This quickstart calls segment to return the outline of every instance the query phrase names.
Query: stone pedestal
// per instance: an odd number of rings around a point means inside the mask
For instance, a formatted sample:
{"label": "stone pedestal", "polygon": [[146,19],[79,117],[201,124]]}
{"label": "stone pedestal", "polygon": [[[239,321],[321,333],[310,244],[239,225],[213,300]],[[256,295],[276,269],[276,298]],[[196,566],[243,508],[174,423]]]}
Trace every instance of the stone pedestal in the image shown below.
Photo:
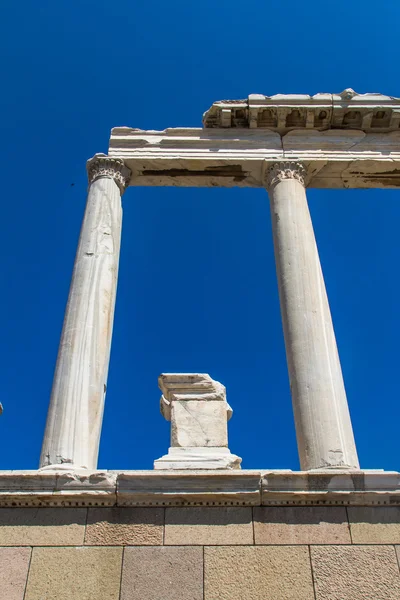
{"label": "stone pedestal", "polygon": [[342,374],[325,286],[305,191],[305,170],[302,164],[288,162],[275,164],[267,170],[266,185],[269,192],[278,284],[287,358],[301,467],[304,470],[327,468],[359,467]]}
{"label": "stone pedestal", "polygon": [[223,385],[211,379],[210,375],[202,374],[164,374],[159,377],[159,386],[163,393],[161,400],[161,411],[165,418],[171,422],[171,445],[168,454],[155,461],[154,469],[235,469],[240,468],[241,458],[231,454],[228,448],[227,421],[232,416],[232,410],[226,401],[226,391]]}
{"label": "stone pedestal", "polygon": [[40,462],[41,468],[96,468],[106,389],[118,272],[122,218],[121,195],[129,181],[130,172],[124,165],[123,161],[96,154],[88,163],[89,189],[86,209],[81,231],[61,338]]}

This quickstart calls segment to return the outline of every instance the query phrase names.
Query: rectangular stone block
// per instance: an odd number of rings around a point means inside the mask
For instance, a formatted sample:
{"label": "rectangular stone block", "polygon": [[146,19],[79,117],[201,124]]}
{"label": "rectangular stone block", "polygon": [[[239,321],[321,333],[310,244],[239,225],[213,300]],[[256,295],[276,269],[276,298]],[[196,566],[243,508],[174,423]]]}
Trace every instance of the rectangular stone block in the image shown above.
{"label": "rectangular stone block", "polygon": [[308,547],[272,546],[234,547],[206,547],[204,556],[205,564],[205,591],[204,600],[314,600],[314,595]]}
{"label": "rectangular stone block", "polygon": [[58,547],[56,548],[34,548],[28,578],[25,600],[119,600],[123,548],[101,547]]}
{"label": "rectangular stone block", "polygon": [[254,507],[254,531],[256,544],[350,544],[351,540],[345,507],[303,507]]}
{"label": "rectangular stone block", "polygon": [[171,446],[188,447],[227,447],[228,443],[227,434],[227,406],[225,402],[219,401],[195,401],[188,400],[184,401],[173,401],[171,409]]}
{"label": "rectangular stone block", "polygon": [[203,548],[183,547],[125,547],[122,576],[121,600],[203,600]]}
{"label": "rectangular stone block", "polygon": [[354,544],[400,544],[400,507],[347,507],[351,531],[352,540]]}
{"label": "rectangular stone block", "polygon": [[66,508],[62,507],[52,508],[19,508],[0,508],[0,546],[56,546],[83,545],[87,508]]}
{"label": "rectangular stone block", "polygon": [[166,508],[165,523],[165,545],[220,545],[253,544],[252,507],[194,507],[176,508]]}
{"label": "rectangular stone block", "polygon": [[85,538],[85,545],[101,545],[114,546],[123,545],[162,545],[163,541],[164,508],[147,508],[115,507],[113,508],[89,508]]}
{"label": "rectangular stone block", "polygon": [[311,555],[315,589],[316,593],[316,600],[392,600],[400,598],[400,576],[394,546],[311,546]]}
{"label": "rectangular stone block", "polygon": [[27,577],[31,553],[31,548],[21,547],[19,548],[0,548],[0,597],[6,600],[23,600],[24,596]]}

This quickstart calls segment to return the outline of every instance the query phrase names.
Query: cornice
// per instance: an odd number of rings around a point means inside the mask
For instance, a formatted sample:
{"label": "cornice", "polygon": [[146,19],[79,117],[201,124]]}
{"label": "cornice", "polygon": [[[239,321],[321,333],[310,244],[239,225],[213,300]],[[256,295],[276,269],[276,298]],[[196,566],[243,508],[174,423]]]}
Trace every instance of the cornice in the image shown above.
{"label": "cornice", "polygon": [[335,129],[355,129],[367,132],[385,132],[398,130],[400,122],[400,99],[376,93],[359,94],[349,87],[339,94],[319,93],[313,96],[298,94],[278,94],[271,96],[267,96],[260,94],[252,94],[243,100],[224,100],[215,102],[203,116],[203,123],[205,128],[231,128],[270,129],[283,134],[294,129],[320,130]]}
{"label": "cornice", "polygon": [[0,471],[0,507],[45,506],[213,506],[332,505],[385,505],[400,506],[400,476],[399,472],[333,470],[302,472],[257,470],[225,471],[170,471],[166,472],[152,471],[38,471]]}

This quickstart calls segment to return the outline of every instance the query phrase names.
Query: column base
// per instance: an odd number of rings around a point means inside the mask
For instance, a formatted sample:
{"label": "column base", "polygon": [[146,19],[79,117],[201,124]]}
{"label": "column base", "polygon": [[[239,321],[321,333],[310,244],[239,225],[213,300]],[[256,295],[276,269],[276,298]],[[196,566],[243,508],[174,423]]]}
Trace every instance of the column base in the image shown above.
{"label": "column base", "polygon": [[181,470],[186,469],[190,470],[207,469],[211,470],[224,469],[240,469],[241,458],[231,453],[229,449],[224,447],[170,447],[167,454],[154,461],[154,470]]}
{"label": "column base", "polygon": [[71,471],[84,470],[88,470],[87,467],[79,466],[75,464],[71,463],[59,463],[61,464],[56,463],[56,464],[45,465],[39,468],[39,471]]}

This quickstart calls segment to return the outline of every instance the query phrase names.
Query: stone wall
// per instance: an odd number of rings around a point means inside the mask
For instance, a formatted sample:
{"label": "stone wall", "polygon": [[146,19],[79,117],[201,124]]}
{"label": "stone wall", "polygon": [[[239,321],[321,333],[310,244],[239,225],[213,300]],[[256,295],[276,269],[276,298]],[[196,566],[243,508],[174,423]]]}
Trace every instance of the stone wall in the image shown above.
{"label": "stone wall", "polygon": [[18,507],[0,508],[0,600],[291,600],[375,600],[400,598],[400,508],[396,506],[288,506],[90,507]]}

